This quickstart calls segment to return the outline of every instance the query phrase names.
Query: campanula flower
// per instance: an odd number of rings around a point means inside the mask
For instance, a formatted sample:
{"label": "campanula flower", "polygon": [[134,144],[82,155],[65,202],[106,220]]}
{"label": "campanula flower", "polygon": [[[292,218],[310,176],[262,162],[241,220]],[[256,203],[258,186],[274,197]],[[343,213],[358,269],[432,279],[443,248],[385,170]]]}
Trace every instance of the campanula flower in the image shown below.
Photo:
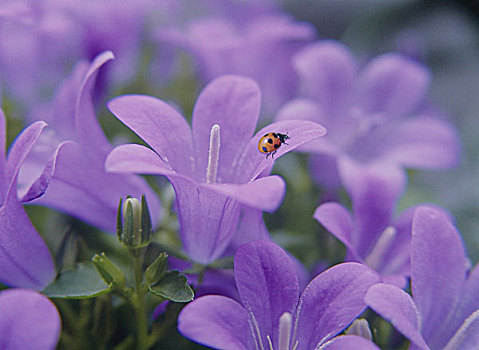
{"label": "campanula flower", "polygon": [[0,348],[3,350],[18,350],[25,349],[54,350],[60,336],[61,322],[58,311],[55,306],[49,299],[35,291],[27,289],[8,289],[0,292]]}
{"label": "campanula flower", "polygon": [[237,74],[250,77],[257,81],[263,94],[263,115],[271,117],[283,103],[292,98],[297,90],[298,80],[291,64],[292,55],[314,38],[315,34],[313,27],[307,23],[296,22],[286,15],[275,11],[264,12],[260,15],[245,14],[241,19],[231,18],[234,14],[243,13],[229,9],[229,17],[225,15],[207,16],[190,21],[186,24],[185,28],[167,27],[160,29],[159,34],[160,41],[176,45],[187,51],[193,58],[202,82],[208,82],[224,74]]}
{"label": "campanula flower", "polygon": [[31,288],[39,290],[43,289],[55,276],[55,268],[48,248],[30,221],[23,207],[23,203],[42,195],[45,191],[48,180],[51,176],[51,170],[46,167],[38,180],[25,192],[29,195],[17,198],[17,179],[19,170],[38,138],[42,130],[47,125],[43,122],[38,122],[31,125],[18,135],[8,152],[8,157],[5,157],[6,127],[4,113],[0,109],[0,228],[0,282],[9,286]]}
{"label": "campanula flower", "polygon": [[172,107],[155,97],[136,95],[122,96],[109,101],[108,106],[113,114],[143,139],[152,149],[137,144],[123,145],[114,149],[107,158],[106,166],[109,171],[132,173],[157,174],[166,176],[175,190],[181,238],[185,250],[191,259],[200,263],[209,263],[221,256],[232,239],[235,232],[241,207],[250,207],[265,211],[274,211],[281,202],[284,192],[284,180],[277,176],[268,176],[274,161],[258,151],[258,143],[261,136],[269,132],[287,133],[290,137],[288,145],[282,145],[278,150],[275,159],[302,144],[325,134],[325,129],[318,124],[302,121],[286,121],[268,125],[252,137],[260,110],[260,92],[256,83],[248,78],[237,76],[223,76],[213,81],[203,90],[195,104],[191,130],[186,120]]}
{"label": "campanula flower", "polygon": [[186,306],[178,317],[178,329],[183,335],[199,343],[216,348],[225,349],[349,349],[353,343],[356,349],[378,349],[375,345],[364,338],[353,336],[345,336],[335,337],[351,323],[365,308],[363,299],[368,288],[379,280],[375,273],[363,265],[355,263],[346,263],[335,266],[324,272],[311,281],[301,294],[293,264],[288,255],[277,245],[268,241],[254,241],[241,246],[235,254],[235,278],[241,302],[220,295],[208,295],[200,297]]}
{"label": "campanula flower", "polygon": [[278,114],[277,120],[298,119],[307,119],[322,123],[328,130],[328,137],[310,144],[302,150],[318,154],[310,159],[312,173],[321,185],[334,189],[344,182],[338,170],[344,160],[350,158],[365,166],[380,164],[383,168],[390,167],[433,169],[450,168],[458,163],[459,145],[458,137],[454,129],[446,120],[439,117],[439,112],[428,105],[426,96],[431,78],[430,73],[426,67],[419,63],[398,53],[386,53],[375,58],[360,70],[355,58],[348,48],[338,42],[330,41],[323,41],[312,44],[294,56],[294,66],[300,77],[301,83],[301,97],[288,103]]}
{"label": "campanula flower", "polygon": [[104,163],[107,155],[112,149],[95,116],[92,99],[92,90],[98,73],[101,67],[113,58],[113,54],[107,51],[97,57],[91,64],[80,62],[75,68],[71,76],[60,88],[51,104],[35,110],[31,118],[32,120],[44,119],[49,123],[49,127],[40,139],[25,162],[19,177],[20,191],[21,195],[39,175],[45,167],[51,169],[52,174],[46,194],[31,203],[48,206],[65,212],[109,232],[115,231],[118,202],[120,198],[129,195],[140,198],[144,192],[148,200],[153,218],[157,220],[159,215],[159,204],[155,195],[143,179],[133,175],[122,175],[105,172]]}
{"label": "campanula flower", "polygon": [[421,207],[417,209],[414,215],[412,227],[411,256],[411,283],[412,297],[401,289],[391,285],[377,284],[369,290],[365,298],[366,303],[374,310],[386,319],[391,321],[393,326],[412,342],[411,349],[443,349],[447,350],[460,349],[477,349],[479,345],[479,273],[478,265],[468,272],[470,264],[466,257],[462,239],[448,216],[437,209]]}

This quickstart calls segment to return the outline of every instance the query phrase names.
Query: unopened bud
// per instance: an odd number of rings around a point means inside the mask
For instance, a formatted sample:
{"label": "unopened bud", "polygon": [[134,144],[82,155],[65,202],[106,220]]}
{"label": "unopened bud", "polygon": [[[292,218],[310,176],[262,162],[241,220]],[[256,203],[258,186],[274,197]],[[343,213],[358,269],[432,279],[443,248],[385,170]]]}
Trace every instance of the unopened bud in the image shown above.
{"label": "unopened bud", "polygon": [[125,201],[121,200],[118,208],[117,219],[117,232],[119,240],[126,246],[129,248],[139,248],[147,246],[151,240],[152,231],[151,218],[145,197],[143,194],[141,201],[141,205],[139,199],[128,197]]}
{"label": "unopened bud", "polygon": [[96,254],[92,259],[93,263],[105,282],[109,285],[113,285],[115,288],[122,289],[126,286],[126,278],[122,271],[109,259],[106,257],[105,253],[101,253],[101,255]]}
{"label": "unopened bud", "polygon": [[165,274],[167,270],[167,261],[168,255],[164,252],[160,254],[150,266],[148,266],[145,272],[145,279],[147,284],[150,285],[157,283]]}
{"label": "unopened bud", "polygon": [[351,335],[356,335],[365,338],[369,340],[372,340],[372,334],[367,320],[362,318],[361,318],[354,320],[354,321],[348,328],[345,332],[346,334]]}

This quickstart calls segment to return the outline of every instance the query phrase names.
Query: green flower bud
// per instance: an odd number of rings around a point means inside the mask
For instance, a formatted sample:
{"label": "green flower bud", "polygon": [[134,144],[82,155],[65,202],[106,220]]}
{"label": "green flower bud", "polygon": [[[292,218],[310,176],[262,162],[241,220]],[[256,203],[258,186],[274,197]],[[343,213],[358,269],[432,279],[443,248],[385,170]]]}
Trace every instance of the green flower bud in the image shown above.
{"label": "green flower bud", "polygon": [[117,216],[117,232],[119,240],[127,247],[136,249],[147,246],[151,242],[152,228],[150,214],[144,194],[141,200],[141,205],[139,199],[128,197],[125,202],[121,199],[119,204]]}
{"label": "green flower bud", "polygon": [[106,257],[105,253],[101,253],[101,255],[96,254],[92,259],[93,263],[104,280],[108,285],[112,285],[118,289],[124,289],[126,285],[126,278],[124,274],[111,260]]}
{"label": "green flower bud", "polygon": [[145,279],[147,284],[150,285],[157,283],[165,274],[167,271],[167,260],[168,256],[167,254],[163,252],[157,257],[153,263],[149,266],[148,267],[145,272]]}

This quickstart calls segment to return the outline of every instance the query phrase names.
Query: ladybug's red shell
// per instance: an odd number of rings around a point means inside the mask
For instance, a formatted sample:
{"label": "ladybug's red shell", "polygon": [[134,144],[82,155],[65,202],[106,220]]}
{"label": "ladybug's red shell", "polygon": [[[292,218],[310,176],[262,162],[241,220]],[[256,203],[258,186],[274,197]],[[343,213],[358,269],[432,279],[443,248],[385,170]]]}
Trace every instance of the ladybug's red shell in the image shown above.
{"label": "ladybug's red shell", "polygon": [[285,134],[284,134],[272,132],[271,133],[265,134],[259,141],[258,145],[258,149],[260,152],[268,155],[277,151],[277,150],[289,137]]}

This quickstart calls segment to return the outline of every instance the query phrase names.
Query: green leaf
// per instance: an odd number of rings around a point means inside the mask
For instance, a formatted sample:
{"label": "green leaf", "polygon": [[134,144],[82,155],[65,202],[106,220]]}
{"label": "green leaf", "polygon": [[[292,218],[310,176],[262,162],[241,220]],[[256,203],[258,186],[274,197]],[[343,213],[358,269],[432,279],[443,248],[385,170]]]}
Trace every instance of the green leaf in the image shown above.
{"label": "green leaf", "polygon": [[187,283],[187,280],[185,276],[179,274],[179,271],[170,271],[164,275],[164,276],[155,286],[149,285],[149,291],[154,294],[163,298],[176,302],[187,302],[193,300],[194,296],[194,292]]}
{"label": "green leaf", "polygon": [[86,263],[79,263],[73,268],[63,270],[55,280],[42,291],[42,293],[51,298],[81,299],[90,298],[105,294],[111,291],[112,287],[106,284],[97,271],[95,267],[90,261]]}

